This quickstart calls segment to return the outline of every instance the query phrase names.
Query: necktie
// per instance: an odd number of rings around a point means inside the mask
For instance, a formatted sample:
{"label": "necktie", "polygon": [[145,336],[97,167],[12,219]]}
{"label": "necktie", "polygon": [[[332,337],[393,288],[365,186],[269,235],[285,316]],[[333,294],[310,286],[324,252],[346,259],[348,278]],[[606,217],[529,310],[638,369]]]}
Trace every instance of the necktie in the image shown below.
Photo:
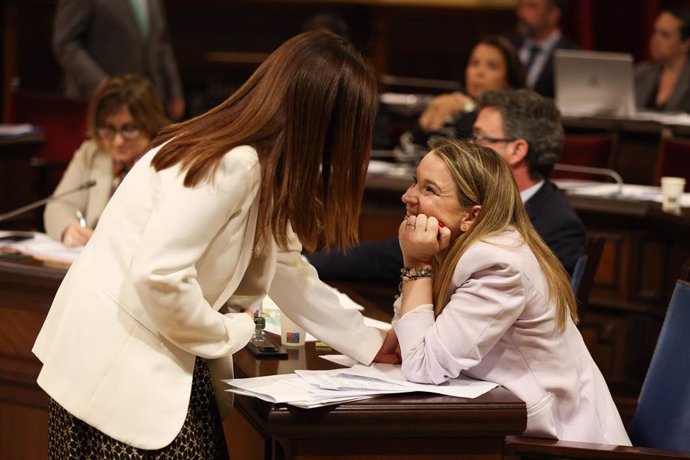
{"label": "necktie", "polygon": [[529,72],[529,71],[533,65],[537,57],[541,51],[541,46],[540,48],[538,45],[534,45],[530,47],[527,61],[525,65],[526,71]]}
{"label": "necktie", "polygon": [[146,36],[148,32],[148,15],[146,7],[147,5],[147,0],[130,0],[130,4],[137,22],[142,33],[142,35]]}

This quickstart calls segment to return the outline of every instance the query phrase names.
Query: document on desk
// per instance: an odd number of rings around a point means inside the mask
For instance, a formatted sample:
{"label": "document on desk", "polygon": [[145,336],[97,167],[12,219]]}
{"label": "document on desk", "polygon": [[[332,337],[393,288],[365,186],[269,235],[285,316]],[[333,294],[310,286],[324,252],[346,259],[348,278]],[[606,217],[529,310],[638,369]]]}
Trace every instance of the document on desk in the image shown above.
{"label": "document on desk", "polygon": [[395,394],[413,392],[426,392],[465,398],[474,398],[489,391],[498,385],[494,383],[474,380],[462,376],[440,385],[427,385],[408,382],[403,378],[398,365],[382,364],[375,363],[370,366],[358,364],[350,368],[319,371],[299,370],[292,374],[276,375],[242,379],[224,380],[230,387],[227,391],[258,398],[273,403],[284,403],[303,408],[318,407],[372,397],[384,394]]}
{"label": "document on desk", "polygon": [[[84,247],[69,248],[45,234],[37,232],[33,234],[33,238],[15,242],[11,242],[3,245],[11,247],[24,254],[29,255],[37,259],[57,263],[68,266],[74,261],[81,252]],[[3,232],[0,232],[1,237]]]}
{"label": "document on desk", "polygon": [[[620,185],[612,183],[605,183],[572,179],[556,179],[554,181],[558,187],[572,195],[587,196],[607,198],[613,198],[642,201],[662,202],[662,195],[660,187],[631,184],[624,184]],[[681,197],[681,207],[690,207],[690,193],[684,193]]]}

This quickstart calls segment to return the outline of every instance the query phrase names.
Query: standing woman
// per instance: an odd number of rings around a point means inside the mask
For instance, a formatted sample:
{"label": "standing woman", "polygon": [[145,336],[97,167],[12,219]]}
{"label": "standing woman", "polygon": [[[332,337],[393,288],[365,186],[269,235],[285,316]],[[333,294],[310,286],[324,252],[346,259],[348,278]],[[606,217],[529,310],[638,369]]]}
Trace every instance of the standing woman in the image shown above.
{"label": "standing woman", "polygon": [[124,176],[144,153],[159,131],[169,123],[156,92],[150,81],[142,76],[128,74],[109,78],[102,89],[97,92],[89,103],[87,126],[89,137],[75,153],[54,193],[59,194],[72,190],[91,180],[97,182],[93,187],[69,194],[46,205],[44,216],[44,224],[48,235],[69,247],[76,247],[87,243],[108,201]]}
{"label": "standing woman", "polygon": [[[370,363],[383,341],[379,331],[364,327],[361,314],[332,306],[334,300],[319,291],[314,270],[300,259],[301,241],[307,246],[346,246],[356,239],[358,216],[368,158],[377,97],[375,78],[370,69],[345,40],[327,32],[310,32],[292,38],[272,53],[243,86],[219,106],[192,120],[165,129],[148,152],[134,166],[111,199],[91,239],[63,281],[33,349],[43,364],[37,383],[50,395],[50,454],[56,458],[111,457],[122,451],[132,457],[227,458],[220,416],[213,395],[213,385],[232,376],[232,354],[246,345],[254,330],[253,313],[271,285],[290,286],[296,300],[281,299],[281,307],[297,324],[361,361]],[[225,410],[229,394],[219,390],[216,397]],[[304,303],[299,296],[309,288],[318,294]],[[223,314],[220,310],[226,303],[244,312]]]}
{"label": "standing woman", "polygon": [[593,360],[575,324],[577,320],[576,303],[566,271],[532,227],[507,162],[493,150],[456,141],[439,141],[419,163],[415,180],[403,196],[407,215],[398,230],[405,265],[396,315],[386,348],[392,353],[397,335],[402,359],[402,373],[412,382],[440,384],[461,374],[502,385],[524,401],[527,407],[526,435],[573,441],[631,445],[603,377]]}

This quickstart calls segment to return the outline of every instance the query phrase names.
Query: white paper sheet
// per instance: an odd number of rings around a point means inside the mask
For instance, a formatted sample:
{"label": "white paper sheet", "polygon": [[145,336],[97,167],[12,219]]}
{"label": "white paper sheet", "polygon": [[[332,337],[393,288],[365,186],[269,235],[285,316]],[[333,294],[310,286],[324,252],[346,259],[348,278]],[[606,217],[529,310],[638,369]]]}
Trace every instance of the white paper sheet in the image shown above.
{"label": "white paper sheet", "polygon": [[[0,242],[0,245],[12,247],[22,253],[32,256],[37,259],[69,265],[74,262],[84,247],[68,248],[61,243],[52,239],[47,234],[35,232],[33,238],[18,242]],[[2,231],[0,236],[11,233]]]}
{"label": "white paper sheet", "polygon": [[245,379],[224,380],[230,387],[227,391],[256,397],[274,403],[286,403],[300,407],[317,407],[362,397],[386,394],[395,394],[420,391],[458,397],[473,398],[485,393],[497,386],[493,383],[474,380],[462,376],[441,385],[426,385],[409,382],[402,377],[400,366],[375,363],[370,366],[356,365],[351,368],[317,371],[299,370],[292,374],[268,376]]}

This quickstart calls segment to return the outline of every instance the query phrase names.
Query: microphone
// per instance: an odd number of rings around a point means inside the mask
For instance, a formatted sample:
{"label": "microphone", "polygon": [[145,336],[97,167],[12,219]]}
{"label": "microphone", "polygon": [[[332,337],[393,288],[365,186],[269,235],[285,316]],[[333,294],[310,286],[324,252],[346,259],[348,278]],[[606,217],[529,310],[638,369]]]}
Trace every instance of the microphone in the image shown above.
{"label": "microphone", "polygon": [[96,180],[90,180],[83,183],[75,188],[56,195],[52,195],[46,198],[34,202],[24,206],[3,214],[0,214],[0,222],[36,208],[46,203],[63,197],[82,190],[88,189],[96,185]]}
{"label": "microphone", "polygon": [[615,195],[620,196],[622,192],[623,180],[619,173],[611,169],[595,167],[556,163],[553,169],[563,171],[582,173],[604,176],[611,178],[616,182],[616,189]]}

